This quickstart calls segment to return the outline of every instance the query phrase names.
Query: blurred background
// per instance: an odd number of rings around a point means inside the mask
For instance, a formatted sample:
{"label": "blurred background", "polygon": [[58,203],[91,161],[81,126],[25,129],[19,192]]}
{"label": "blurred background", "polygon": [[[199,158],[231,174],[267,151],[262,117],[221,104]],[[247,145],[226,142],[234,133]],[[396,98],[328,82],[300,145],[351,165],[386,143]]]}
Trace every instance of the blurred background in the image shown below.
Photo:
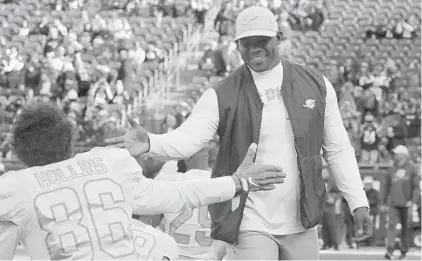
{"label": "blurred background", "polygon": [[[268,1],[170,0],[0,0],[0,152],[0,173],[25,167],[12,154],[9,132],[15,117],[26,103],[33,99],[51,100],[61,106],[74,124],[76,136],[76,152],[86,151],[95,146],[104,144],[104,139],[124,133],[127,128],[126,116],[130,115],[152,133],[164,133],[174,129],[182,124],[203,92],[218,82],[242,63],[233,41],[235,17],[245,7],[253,5],[266,6],[274,12],[284,38],[279,51],[290,60],[318,69],[332,82],[336,92],[345,127],[356,151],[376,228],[373,240],[357,244],[353,239],[353,223],[344,200],[333,185],[328,168],[323,171],[329,190],[324,220],[320,228],[321,246],[324,259],[379,259],[384,254],[386,233],[386,218],[380,207],[385,173],[393,161],[391,150],[400,144],[406,146],[410,152],[410,163],[415,165],[420,175],[421,147],[421,0],[274,0]],[[420,202],[409,210],[410,241],[417,254],[408,256],[420,260],[421,235],[420,228]],[[140,161],[149,177],[172,164],[145,158]],[[218,138],[211,145],[210,167],[218,150]],[[398,235],[401,227],[397,224]]]}

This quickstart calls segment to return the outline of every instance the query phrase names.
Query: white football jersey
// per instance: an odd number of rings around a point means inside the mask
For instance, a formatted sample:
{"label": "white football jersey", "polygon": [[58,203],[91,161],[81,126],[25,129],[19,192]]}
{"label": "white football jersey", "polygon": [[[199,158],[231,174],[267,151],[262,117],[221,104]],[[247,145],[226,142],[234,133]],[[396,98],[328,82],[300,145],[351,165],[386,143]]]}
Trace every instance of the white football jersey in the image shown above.
{"label": "white football jersey", "polygon": [[[217,254],[219,243],[219,241],[214,240],[210,237],[211,227],[211,219],[208,211],[208,207],[204,206],[196,209],[188,209],[182,212],[176,213],[164,213],[163,221],[166,233],[167,233],[174,238],[178,246],[180,255],[182,256],[200,259],[217,259]],[[165,173],[158,175],[156,179],[171,181],[178,181],[192,179],[210,179],[211,173],[208,171],[192,169],[184,173],[171,174],[165,175]]]}
{"label": "white football jersey", "polygon": [[137,258],[140,260],[161,260],[165,257],[171,260],[178,260],[178,249],[175,240],[167,234],[160,231],[138,220],[132,219],[132,226],[134,243],[137,254]]}
{"label": "white football jersey", "polygon": [[[9,221],[19,227],[20,233],[15,241],[15,249],[18,241],[24,241],[26,236],[36,225],[40,227],[40,238],[45,238],[45,243],[51,259],[116,259],[123,258],[135,259],[136,255],[131,234],[131,219],[135,195],[138,194],[137,190],[142,189],[137,182],[144,179],[141,168],[134,158],[130,156],[127,150],[112,148],[95,148],[90,151],[79,154],[72,158],[61,162],[39,167],[33,167],[22,170],[6,173],[0,177],[0,218],[0,226],[7,225]],[[4,239],[0,245],[6,244],[8,239]]]}

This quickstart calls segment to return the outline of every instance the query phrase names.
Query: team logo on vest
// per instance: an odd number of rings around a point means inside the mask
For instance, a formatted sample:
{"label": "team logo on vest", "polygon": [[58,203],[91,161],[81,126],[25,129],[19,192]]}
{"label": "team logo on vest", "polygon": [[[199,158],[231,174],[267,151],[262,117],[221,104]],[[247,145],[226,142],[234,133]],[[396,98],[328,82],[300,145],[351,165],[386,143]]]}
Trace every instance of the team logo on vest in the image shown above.
{"label": "team logo on vest", "polygon": [[302,106],[311,110],[314,109],[315,105],[316,105],[315,100],[311,99],[306,99],[305,102],[306,103]]}

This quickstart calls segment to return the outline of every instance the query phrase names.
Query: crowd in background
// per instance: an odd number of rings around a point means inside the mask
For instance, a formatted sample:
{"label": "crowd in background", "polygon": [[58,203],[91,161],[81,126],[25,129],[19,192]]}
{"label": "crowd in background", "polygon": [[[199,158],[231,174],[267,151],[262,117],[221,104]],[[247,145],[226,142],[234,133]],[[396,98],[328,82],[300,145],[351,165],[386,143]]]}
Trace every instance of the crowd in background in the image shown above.
{"label": "crowd in background", "polygon": [[[131,114],[139,103],[144,91],[143,83],[150,80],[145,68],[162,66],[168,53],[167,49],[161,47],[157,39],[149,40],[136,38],[135,31],[139,28],[131,28],[130,18],[142,16],[155,18],[155,27],[165,27],[167,24],[160,24],[164,17],[195,16],[199,23],[203,22],[203,15],[208,5],[185,1],[177,4],[173,1],[141,1],[137,0],[123,1],[86,1],[81,0],[69,1],[53,0],[55,1],[33,1],[33,10],[25,11],[16,15],[6,14],[0,18],[2,29],[0,36],[0,124],[2,132],[0,151],[5,158],[11,159],[10,140],[8,133],[15,116],[26,103],[33,99],[42,99],[54,101],[62,107],[75,126],[77,141],[83,145],[90,146],[101,144],[107,136],[117,135],[121,130],[126,114]],[[7,6],[17,9],[29,10],[22,1],[6,1],[7,5],[0,5],[0,11],[8,12]],[[71,19],[58,19],[66,13],[77,14]],[[175,40],[180,42],[182,35],[175,31]],[[134,79],[141,84],[133,86]],[[110,13],[101,13],[108,10]]]}
{"label": "crowd in background", "polygon": [[[71,10],[79,12],[81,19],[68,24],[47,14],[35,22],[23,17],[14,19],[13,24],[6,20],[0,20],[5,32],[0,37],[0,90],[3,94],[0,98],[0,119],[3,132],[1,150],[4,157],[10,158],[10,148],[7,134],[16,114],[30,99],[46,99],[55,101],[63,107],[74,124],[79,142],[89,145],[101,144],[105,137],[121,133],[126,114],[130,114],[142,95],[142,88],[132,88],[131,81],[144,64],[161,64],[168,52],[152,41],[148,42],[136,39],[132,45],[125,40],[134,39],[134,29],[129,22],[130,17],[139,15],[147,9],[147,16],[157,17],[157,25],[162,17],[195,16],[198,24],[204,25],[205,16],[210,6],[210,1],[194,2],[177,6],[175,1],[107,1],[100,8],[114,11],[105,18],[98,12],[90,12],[89,1],[48,1],[49,11],[62,12]],[[420,62],[412,62],[407,74],[403,75],[398,65],[390,57],[377,61],[358,54],[338,60],[333,60],[329,66],[326,75],[336,89],[343,120],[361,163],[391,163],[391,149],[401,143],[410,146],[420,152],[420,70]],[[243,63],[232,39],[236,14],[254,2],[238,1],[236,5],[231,1],[222,3],[214,21],[214,27],[221,37],[216,41],[209,41],[206,46],[198,67],[209,77],[216,75],[222,78]],[[330,7],[330,2],[321,0],[279,1],[268,2],[264,0],[257,4],[269,7],[277,18],[286,43],[292,31],[319,30]],[[367,31],[367,37],[415,38],[420,29],[419,22],[414,15],[404,20],[392,21],[389,26],[384,26],[386,21],[375,21],[376,29]],[[39,52],[22,52],[22,46],[9,45],[10,39],[14,35],[40,41]],[[167,116],[163,124],[165,129],[174,129],[182,123],[187,113],[178,110]],[[420,153],[415,153],[413,159],[415,163],[420,164]],[[46,6],[38,3],[36,13]],[[289,46],[282,45],[280,49],[286,52]],[[402,84],[401,78],[406,78],[407,87]]]}

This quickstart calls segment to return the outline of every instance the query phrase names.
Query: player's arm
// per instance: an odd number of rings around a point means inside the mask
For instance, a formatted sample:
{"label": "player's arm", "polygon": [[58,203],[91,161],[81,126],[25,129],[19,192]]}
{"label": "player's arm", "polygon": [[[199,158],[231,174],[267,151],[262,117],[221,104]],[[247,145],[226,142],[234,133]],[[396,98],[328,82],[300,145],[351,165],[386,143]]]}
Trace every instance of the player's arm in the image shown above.
{"label": "player's arm", "polygon": [[323,150],[326,161],[333,174],[336,183],[338,187],[343,194],[349,205],[352,212],[359,207],[369,207],[367,198],[363,188],[358,165],[356,158],[354,149],[351,144],[347,133],[344,127],[338,105],[335,91],[329,80],[324,77],[327,92],[326,97],[326,106],[324,122]]}
{"label": "player's arm", "polygon": [[233,198],[236,193],[242,191],[242,187],[239,181],[231,177],[223,177],[212,179],[196,179],[177,182],[154,180],[143,178],[140,179],[136,186],[138,186],[138,192],[135,197],[133,214],[144,215],[150,215],[179,212],[187,209],[199,207],[229,200]]}
{"label": "player's arm", "polygon": [[[256,154],[257,144],[251,144],[242,163],[237,170],[232,176],[220,177],[212,179],[194,179],[174,182],[148,179],[141,175],[142,169],[133,157],[128,157],[124,165],[123,171],[131,181],[131,186],[133,190],[133,214],[142,215],[152,215],[166,213],[173,213],[212,204],[226,201],[231,199],[238,193],[245,191],[252,191],[271,190],[275,188],[275,184],[283,183],[286,176],[280,167],[268,165],[255,164],[253,160]],[[136,178],[130,177],[132,175],[136,176]]]}
{"label": "player's arm", "polygon": [[13,260],[17,246],[19,242],[19,227],[12,223],[13,222],[5,221],[0,221],[0,260]]}
{"label": "player's arm", "polygon": [[206,91],[198,101],[187,120],[178,128],[170,132],[163,134],[149,134],[150,148],[148,153],[144,155],[162,159],[176,159],[190,157],[204,147],[215,135],[217,131],[219,123],[219,115],[217,95],[214,89],[211,88]]}

